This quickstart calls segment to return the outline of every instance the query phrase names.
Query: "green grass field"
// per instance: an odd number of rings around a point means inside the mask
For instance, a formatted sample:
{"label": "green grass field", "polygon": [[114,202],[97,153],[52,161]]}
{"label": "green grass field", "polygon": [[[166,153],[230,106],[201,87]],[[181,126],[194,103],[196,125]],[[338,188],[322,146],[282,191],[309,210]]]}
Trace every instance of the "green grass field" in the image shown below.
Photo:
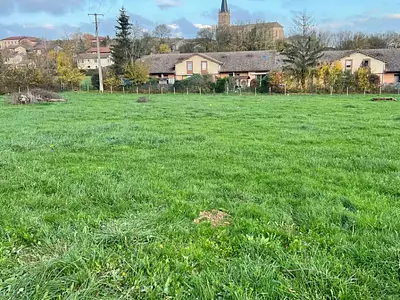
{"label": "green grass field", "polygon": [[[209,96],[152,96],[149,104],[136,103],[137,95],[66,94],[70,102],[45,105],[15,106],[0,103],[0,299],[400,299],[400,102],[372,103],[369,96],[272,96],[245,97]],[[229,213],[228,226],[214,227],[207,223],[194,223],[200,212],[214,209]]]}

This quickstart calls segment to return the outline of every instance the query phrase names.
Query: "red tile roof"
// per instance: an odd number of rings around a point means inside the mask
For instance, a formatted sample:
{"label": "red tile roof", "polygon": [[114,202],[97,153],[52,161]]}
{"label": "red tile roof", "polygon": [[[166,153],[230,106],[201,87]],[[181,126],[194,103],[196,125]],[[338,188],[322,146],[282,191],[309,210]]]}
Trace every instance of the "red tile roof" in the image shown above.
{"label": "red tile roof", "polygon": [[[100,47],[100,53],[110,53],[111,51],[109,47]],[[97,48],[95,47],[90,48],[87,52],[90,53],[97,53]]]}
{"label": "red tile roof", "polygon": [[9,37],[2,39],[2,41],[11,40],[18,40],[18,41],[23,39],[27,39],[31,41],[37,41],[37,38],[36,37],[20,36],[12,36],[14,37]]}

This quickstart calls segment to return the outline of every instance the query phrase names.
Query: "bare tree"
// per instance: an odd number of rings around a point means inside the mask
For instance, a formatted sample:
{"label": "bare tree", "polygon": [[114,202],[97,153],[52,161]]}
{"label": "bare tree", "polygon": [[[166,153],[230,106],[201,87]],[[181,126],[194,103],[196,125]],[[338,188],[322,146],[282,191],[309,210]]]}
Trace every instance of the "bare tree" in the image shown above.
{"label": "bare tree", "polygon": [[197,38],[196,38],[199,45],[204,51],[205,52],[210,52],[215,51],[216,45],[216,32],[215,28],[204,28],[199,30],[197,34]]}
{"label": "bare tree", "polygon": [[155,27],[152,34],[153,34],[154,37],[159,39],[160,41],[160,43],[165,43],[171,36],[172,31],[171,30],[166,24],[160,24]]}

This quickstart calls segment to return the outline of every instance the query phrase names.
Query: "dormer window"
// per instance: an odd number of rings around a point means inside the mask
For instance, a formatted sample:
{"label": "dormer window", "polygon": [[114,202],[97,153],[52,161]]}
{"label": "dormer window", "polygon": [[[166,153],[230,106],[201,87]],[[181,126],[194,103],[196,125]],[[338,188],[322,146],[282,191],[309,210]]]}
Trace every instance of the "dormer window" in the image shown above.
{"label": "dormer window", "polygon": [[367,68],[371,67],[370,66],[370,59],[363,59],[362,62],[361,66]]}

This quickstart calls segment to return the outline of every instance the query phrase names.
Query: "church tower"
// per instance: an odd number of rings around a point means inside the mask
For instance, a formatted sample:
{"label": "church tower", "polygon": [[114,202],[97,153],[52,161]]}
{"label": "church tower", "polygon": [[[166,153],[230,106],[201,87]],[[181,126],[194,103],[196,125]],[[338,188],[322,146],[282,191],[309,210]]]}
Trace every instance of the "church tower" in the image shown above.
{"label": "church tower", "polygon": [[230,26],[230,9],[229,11],[227,0],[222,0],[221,7],[218,18],[218,26]]}

